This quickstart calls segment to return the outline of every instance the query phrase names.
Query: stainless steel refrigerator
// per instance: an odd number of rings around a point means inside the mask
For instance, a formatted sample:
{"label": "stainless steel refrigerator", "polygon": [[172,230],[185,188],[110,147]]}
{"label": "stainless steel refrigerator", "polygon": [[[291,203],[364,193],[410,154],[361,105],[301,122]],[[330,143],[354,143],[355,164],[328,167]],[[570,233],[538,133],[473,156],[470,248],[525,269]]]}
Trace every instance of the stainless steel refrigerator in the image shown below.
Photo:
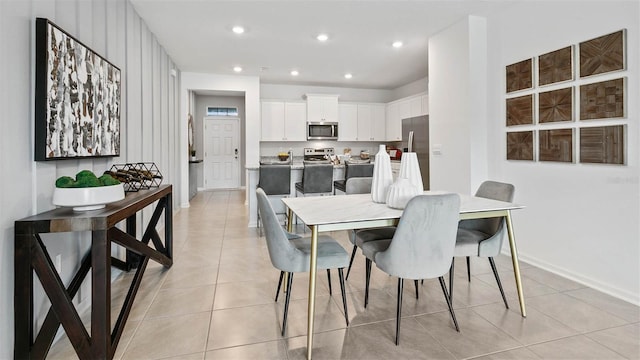
{"label": "stainless steel refrigerator", "polygon": [[403,119],[402,122],[402,143],[403,151],[416,152],[425,191],[430,189],[429,174],[429,116],[427,115]]}

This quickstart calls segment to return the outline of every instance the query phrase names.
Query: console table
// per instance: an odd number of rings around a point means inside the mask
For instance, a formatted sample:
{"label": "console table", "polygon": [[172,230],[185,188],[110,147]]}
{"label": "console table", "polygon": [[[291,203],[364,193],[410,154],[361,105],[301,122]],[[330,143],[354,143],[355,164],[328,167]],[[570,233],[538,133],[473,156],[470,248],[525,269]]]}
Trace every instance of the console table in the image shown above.
{"label": "console table", "polygon": [[[59,208],[15,221],[15,283],[14,296],[15,332],[14,359],[45,359],[58,328],[61,324],[80,359],[112,359],[121,336],[149,260],[153,260],[168,268],[172,266],[172,185],[163,185],[159,187],[127,194],[123,200],[110,204],[99,210],[76,212],[69,208]],[[65,287],[40,237],[41,233],[76,232],[91,231],[91,247],[69,285]],[[137,268],[123,305],[113,329],[111,327],[111,265],[128,269]],[[91,269],[91,329],[88,333],[71,301]],[[33,283],[36,275],[51,303],[50,308],[42,326],[34,337]],[[136,214],[157,201],[157,205],[141,239],[136,239]],[[127,262],[111,257],[111,242],[127,248]],[[164,211],[164,243],[156,230],[156,225]],[[115,225],[126,220],[126,231],[119,230]]]}

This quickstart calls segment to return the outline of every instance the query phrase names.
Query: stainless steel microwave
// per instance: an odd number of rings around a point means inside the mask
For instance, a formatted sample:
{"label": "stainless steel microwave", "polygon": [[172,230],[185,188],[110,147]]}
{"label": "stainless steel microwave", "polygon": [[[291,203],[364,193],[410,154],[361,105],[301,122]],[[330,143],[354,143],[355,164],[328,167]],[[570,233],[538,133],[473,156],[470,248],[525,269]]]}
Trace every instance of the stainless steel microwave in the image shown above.
{"label": "stainless steel microwave", "polygon": [[338,122],[307,122],[307,140],[338,140]]}

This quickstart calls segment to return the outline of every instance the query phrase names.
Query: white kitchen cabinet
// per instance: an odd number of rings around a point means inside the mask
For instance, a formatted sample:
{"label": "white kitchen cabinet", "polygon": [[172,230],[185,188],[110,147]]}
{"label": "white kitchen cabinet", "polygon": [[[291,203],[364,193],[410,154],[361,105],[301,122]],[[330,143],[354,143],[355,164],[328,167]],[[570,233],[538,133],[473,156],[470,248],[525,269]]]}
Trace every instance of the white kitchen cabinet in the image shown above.
{"label": "white kitchen cabinet", "polygon": [[384,104],[371,104],[371,141],[386,141],[386,108]]}
{"label": "white kitchen cabinet", "polygon": [[307,122],[338,122],[338,95],[310,94],[306,94],[307,104]]}
{"label": "white kitchen cabinet", "polygon": [[302,102],[295,102],[273,101],[268,101],[262,101],[261,106],[261,120],[262,124],[261,128],[262,132],[261,137],[262,141],[306,141],[306,104]]}
{"label": "white kitchen cabinet", "polygon": [[306,103],[302,102],[285,102],[285,116],[284,141],[306,141]]}
{"label": "white kitchen cabinet", "polygon": [[357,110],[358,106],[357,104],[345,103],[341,103],[338,107],[339,111],[339,115],[338,120],[339,123],[338,138],[339,141],[358,141],[358,114]]}
{"label": "white kitchen cabinet", "polygon": [[410,116],[408,117],[414,117],[422,115],[422,101],[420,96],[416,96],[409,99]]}
{"label": "white kitchen cabinet", "polygon": [[398,109],[399,120],[409,118],[411,117],[411,107],[409,99],[405,99],[398,101],[398,103],[399,108]]}
{"label": "white kitchen cabinet", "polygon": [[421,96],[422,110],[422,115],[428,115],[429,113],[429,106],[428,95],[423,95]]}
{"label": "white kitchen cabinet", "polygon": [[357,114],[358,134],[357,141],[372,141],[372,135],[371,131],[373,126],[372,121],[372,116],[371,105],[367,104],[357,104]]}
{"label": "white kitchen cabinet", "polygon": [[394,102],[388,104],[386,108],[386,141],[402,141],[402,136],[401,119],[399,113],[399,102]]}

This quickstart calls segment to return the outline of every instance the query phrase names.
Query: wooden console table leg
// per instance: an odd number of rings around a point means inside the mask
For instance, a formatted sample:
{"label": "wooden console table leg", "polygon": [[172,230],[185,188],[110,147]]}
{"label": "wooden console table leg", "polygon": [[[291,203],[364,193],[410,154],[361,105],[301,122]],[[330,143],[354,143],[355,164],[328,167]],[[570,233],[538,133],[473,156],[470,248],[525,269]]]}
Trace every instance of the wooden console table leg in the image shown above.
{"label": "wooden console table leg", "polygon": [[91,344],[93,356],[97,359],[111,359],[111,287],[111,242],[107,239],[107,230],[97,230],[92,232],[92,243],[91,247],[92,267],[91,275],[92,277],[92,293],[91,324]]}
{"label": "wooden console table leg", "polygon": [[[126,233],[130,235],[135,238],[137,231],[137,221],[136,214],[133,214],[126,219]],[[137,264],[139,263],[139,257],[133,252],[127,249],[126,252],[126,259],[125,257],[126,265],[126,270],[129,271],[134,268],[137,268]]]}
{"label": "wooden console table leg", "polygon": [[14,279],[15,284],[14,289],[14,328],[15,332],[14,355],[14,359],[26,359],[30,358],[30,352],[33,336],[33,273],[31,265],[32,251],[33,244],[35,240],[33,235],[25,235],[21,234],[15,236]]}
{"label": "wooden console table leg", "polygon": [[168,193],[166,197],[164,212],[165,220],[165,242],[166,256],[173,259],[173,241],[172,237],[173,231],[172,195],[172,193]]}

